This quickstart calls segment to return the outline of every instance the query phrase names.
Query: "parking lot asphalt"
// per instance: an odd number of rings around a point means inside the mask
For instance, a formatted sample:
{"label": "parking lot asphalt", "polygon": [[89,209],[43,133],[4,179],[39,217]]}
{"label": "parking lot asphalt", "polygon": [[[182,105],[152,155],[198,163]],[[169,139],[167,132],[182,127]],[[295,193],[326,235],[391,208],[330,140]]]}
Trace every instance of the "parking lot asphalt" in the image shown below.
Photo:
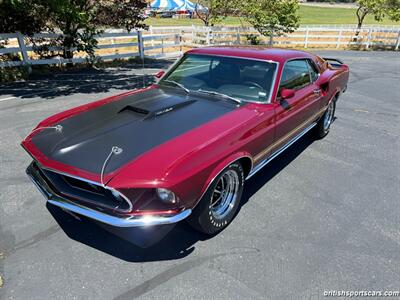
{"label": "parking lot asphalt", "polygon": [[[0,273],[3,283],[0,292],[0,299],[285,299],[322,299],[325,290],[399,290],[400,274],[400,74],[400,52],[383,52],[321,51],[322,55],[340,58],[350,65],[351,72],[348,89],[338,102],[335,121],[328,136],[315,142],[308,134],[246,183],[243,204],[238,215],[226,230],[209,239],[193,231],[184,223],[176,225],[164,239],[151,248],[144,250],[90,222],[82,221],[46,204],[42,196],[25,175],[25,170],[31,159],[18,144],[41,119],[62,110],[141,86],[141,70],[127,67],[95,71],[82,71],[0,86]],[[167,62],[145,70],[147,74],[169,66]]]}

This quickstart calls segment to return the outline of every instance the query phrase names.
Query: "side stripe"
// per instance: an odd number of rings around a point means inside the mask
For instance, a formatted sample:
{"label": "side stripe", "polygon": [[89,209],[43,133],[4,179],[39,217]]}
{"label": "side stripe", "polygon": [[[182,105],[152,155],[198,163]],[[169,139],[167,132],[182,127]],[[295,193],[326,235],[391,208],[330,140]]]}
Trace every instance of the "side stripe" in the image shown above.
{"label": "side stripe", "polygon": [[326,105],[324,108],[319,111],[314,115],[298,126],[281,138],[269,146],[254,157],[254,161],[255,163],[262,159],[266,155],[276,146],[286,141],[292,137],[295,133],[301,129],[305,128],[308,125],[313,121],[319,117],[327,109]]}

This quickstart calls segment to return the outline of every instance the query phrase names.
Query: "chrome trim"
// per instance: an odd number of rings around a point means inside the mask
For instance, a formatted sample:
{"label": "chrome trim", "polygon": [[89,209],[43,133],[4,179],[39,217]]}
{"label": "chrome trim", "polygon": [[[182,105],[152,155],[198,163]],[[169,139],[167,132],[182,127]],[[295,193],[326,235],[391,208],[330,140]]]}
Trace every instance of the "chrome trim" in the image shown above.
{"label": "chrome trim", "polygon": [[[252,101],[242,100],[243,102],[248,103],[264,104],[268,104],[272,103],[272,96],[274,89],[280,65],[280,63],[276,61],[265,59],[250,58],[237,56],[208,54],[206,53],[190,53],[186,52],[183,56],[178,59],[170,69],[166,72],[162,78],[166,77],[168,75],[173,72],[179,61],[183,59],[186,55],[192,55],[211,56],[220,57],[233,58],[258,61],[276,64],[276,68],[274,73],[274,77],[271,84],[271,91],[269,95],[269,98],[265,101]],[[157,83],[158,84],[159,80]]]}
{"label": "chrome trim", "polygon": [[[212,195],[209,208],[214,218],[220,220],[225,218],[232,210],[235,204],[238,199],[239,183],[239,175],[234,170],[229,170],[223,174],[217,183]],[[214,196],[217,192],[218,197],[215,201]],[[220,191],[217,189],[221,181]]]}
{"label": "chrome trim", "polygon": [[329,131],[329,128],[332,122],[334,114],[334,101],[330,101],[330,103],[328,106],[328,108],[323,118],[324,118],[323,121],[324,130],[325,132]]}
{"label": "chrome trim", "polygon": [[[301,57],[297,57],[289,59],[284,62],[282,67],[278,84],[277,89],[277,94],[275,100],[275,102],[279,102],[278,99],[278,94],[280,83],[281,85],[283,71],[286,64],[291,61],[296,60],[302,60],[300,59],[307,60],[311,60],[315,65],[315,63],[312,58],[305,56]],[[317,81],[321,74],[321,70],[319,70],[319,71],[317,79],[313,81],[308,85],[301,88],[302,89],[309,86]],[[311,77],[310,75],[310,79],[311,81]],[[319,67],[317,68],[319,69]]]}
{"label": "chrome trim", "polygon": [[285,150],[288,148],[303,136],[315,126],[318,123],[314,122],[311,124],[281,148],[276,151],[270,156],[266,159],[258,164],[249,174],[246,179],[247,180],[257,173],[259,171],[266,165],[270,162]]}
{"label": "chrome trim", "polygon": [[176,215],[168,216],[158,216],[154,215],[135,217],[132,216],[128,218],[121,218],[105,214],[82,206],[58,199],[59,200],[48,200],[48,202],[63,209],[70,211],[75,213],[89,218],[93,220],[113,226],[118,227],[138,227],[159,225],[163,225],[176,223],[188,217],[192,213],[191,209],[184,210]]}
{"label": "chrome trim", "polygon": [[174,215],[156,215],[136,216],[118,217],[103,213],[76,203],[71,202],[58,196],[47,184],[40,176],[31,164],[27,169],[26,172],[28,176],[50,204],[54,205],[63,209],[86,217],[90,219],[116,227],[137,227],[159,225],[172,224],[180,221],[186,218],[191,214],[192,210],[188,209],[182,211]]}
{"label": "chrome trim", "polygon": [[312,123],[314,121],[316,123],[322,112],[323,113],[324,113],[327,107],[325,107],[319,111],[314,115],[309,118],[298,126],[285,135],[279,139],[275,141],[266,148],[253,157],[253,161],[257,162],[267,156],[268,153],[277,146],[280,146],[281,144],[286,145],[284,144],[287,140],[291,141],[290,140],[291,137],[296,136],[296,133],[307,126],[307,125]]}
{"label": "chrome trim", "polygon": [[[273,80],[271,85],[271,89],[268,101],[267,100],[267,104],[273,103],[272,102],[272,96],[275,90],[276,90],[276,96],[278,92],[278,89],[275,89],[276,84],[279,70],[280,64],[279,62],[275,62],[277,66],[276,67],[276,68]],[[257,102],[255,103],[259,103],[261,102]],[[268,61],[271,62],[273,61]]]}
{"label": "chrome trim", "polygon": [[175,60],[165,71],[163,70],[165,72],[163,76],[159,78],[157,78],[156,82],[155,80],[155,84],[158,84],[160,80],[162,80],[165,76],[171,72],[171,70],[175,68],[175,67],[184,56],[186,54],[184,54],[182,55]]}
{"label": "chrome trim", "polygon": [[[41,167],[42,169],[61,175],[79,180],[104,188],[119,194],[127,203],[129,207],[125,210],[118,210],[121,212],[129,212],[132,210],[133,206],[131,200],[122,193],[119,191],[113,188],[108,186],[104,186],[100,183],[86,179],[66,173],[56,170],[42,166]],[[40,165],[38,162],[36,164]]]}

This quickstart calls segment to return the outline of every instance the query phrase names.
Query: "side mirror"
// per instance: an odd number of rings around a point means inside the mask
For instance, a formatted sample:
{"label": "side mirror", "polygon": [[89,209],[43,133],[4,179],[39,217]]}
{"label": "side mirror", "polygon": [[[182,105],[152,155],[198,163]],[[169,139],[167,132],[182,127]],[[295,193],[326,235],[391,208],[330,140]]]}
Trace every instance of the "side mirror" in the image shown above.
{"label": "side mirror", "polygon": [[317,81],[317,83],[320,87],[321,86],[328,84],[331,78],[331,74],[322,73],[319,77]]}
{"label": "side mirror", "polygon": [[295,90],[291,89],[289,89],[283,88],[280,93],[282,99],[288,99],[294,96],[295,94]]}
{"label": "side mirror", "polygon": [[155,75],[156,78],[160,78],[163,77],[164,73],[165,75],[165,71],[161,70],[162,71],[157,72]]}

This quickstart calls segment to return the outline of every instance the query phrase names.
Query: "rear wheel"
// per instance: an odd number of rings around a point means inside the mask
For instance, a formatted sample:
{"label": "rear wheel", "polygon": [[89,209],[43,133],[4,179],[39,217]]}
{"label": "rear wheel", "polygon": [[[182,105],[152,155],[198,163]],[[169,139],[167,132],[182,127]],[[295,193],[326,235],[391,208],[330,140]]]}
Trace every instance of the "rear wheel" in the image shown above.
{"label": "rear wheel", "polygon": [[244,172],[240,163],[233,163],[221,172],[214,180],[194,210],[188,221],[190,225],[199,231],[208,234],[214,234],[224,229],[231,221],[234,217],[238,209],[243,190],[244,180]]}
{"label": "rear wheel", "polygon": [[317,138],[320,139],[324,137],[329,133],[330,127],[334,119],[335,110],[336,106],[336,99],[333,99],[329,104],[327,109],[322,117],[318,122],[315,129],[315,133]]}

